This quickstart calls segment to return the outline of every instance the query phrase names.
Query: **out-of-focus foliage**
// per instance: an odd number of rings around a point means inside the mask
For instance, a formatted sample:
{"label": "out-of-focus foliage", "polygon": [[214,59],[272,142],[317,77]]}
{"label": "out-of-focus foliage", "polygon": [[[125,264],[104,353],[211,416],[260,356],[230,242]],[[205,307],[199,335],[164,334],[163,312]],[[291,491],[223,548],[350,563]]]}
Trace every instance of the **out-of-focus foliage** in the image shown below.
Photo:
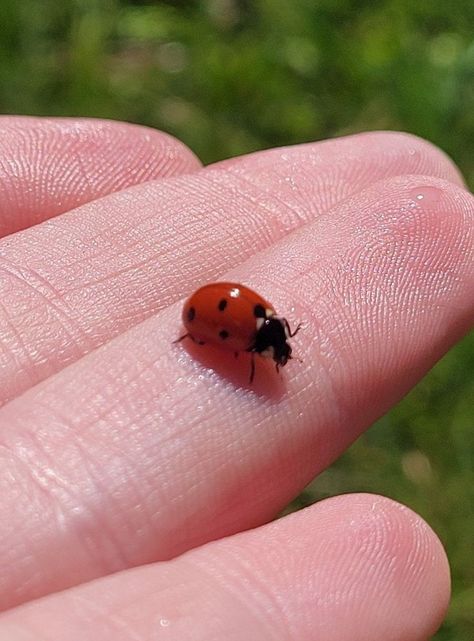
{"label": "out-of-focus foliage", "polygon": [[[181,138],[206,162],[266,147],[300,142],[371,129],[398,129],[413,132],[441,146],[458,163],[470,184],[474,186],[474,1],[462,0],[442,3],[431,0],[253,0],[184,0],[148,2],[117,0],[23,0],[17,3],[0,0],[0,110],[4,113],[95,116],[127,120],[161,128]],[[375,491],[402,501],[423,515],[441,537],[447,549],[453,573],[453,601],[447,621],[435,638],[439,641],[472,641],[474,634],[474,338],[465,340],[397,407],[310,486],[294,506],[346,491]]]}
{"label": "out-of-focus foliage", "polygon": [[162,128],[179,136],[206,162],[264,147],[305,141],[369,129],[391,128],[414,132],[436,143],[452,155],[474,184],[474,3],[470,0],[454,0],[449,6],[429,0],[384,0],[377,3],[367,0],[212,0],[138,3],[115,0],[22,0],[21,4],[0,0],[0,107],[4,112],[99,116],[130,120]]}

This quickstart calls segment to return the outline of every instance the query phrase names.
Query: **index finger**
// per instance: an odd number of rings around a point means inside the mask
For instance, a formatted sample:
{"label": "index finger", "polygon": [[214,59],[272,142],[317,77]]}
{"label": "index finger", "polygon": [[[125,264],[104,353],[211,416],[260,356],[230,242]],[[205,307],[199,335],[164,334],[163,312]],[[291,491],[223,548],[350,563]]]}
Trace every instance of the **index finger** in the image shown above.
{"label": "index finger", "polygon": [[306,323],[296,342],[305,362],[286,367],[284,383],[270,374],[260,362],[255,386],[249,389],[247,365],[221,350],[182,349],[171,343],[179,331],[180,304],[171,306],[6,405],[0,412],[3,470],[0,512],[0,553],[12,560],[4,578],[4,606],[131,565],[172,557],[197,544],[259,524],[269,519],[387,408],[399,399],[473,322],[473,199],[467,192],[442,180],[414,175],[383,181],[339,205],[327,215],[288,236],[226,276],[230,279],[246,282],[274,303],[277,310]]}

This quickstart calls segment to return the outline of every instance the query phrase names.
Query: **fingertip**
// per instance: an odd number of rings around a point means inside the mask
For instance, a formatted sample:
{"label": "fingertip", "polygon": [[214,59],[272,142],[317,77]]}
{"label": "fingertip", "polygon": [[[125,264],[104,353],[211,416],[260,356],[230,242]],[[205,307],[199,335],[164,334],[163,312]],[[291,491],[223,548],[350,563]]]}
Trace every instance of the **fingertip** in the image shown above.
{"label": "fingertip", "polygon": [[2,175],[0,190],[0,237],[24,229],[96,199],[137,184],[162,178],[191,173],[202,167],[197,158],[186,145],[168,134],[144,126],[108,120],[83,118],[54,118],[2,116],[0,120],[0,168]]}
{"label": "fingertip", "polygon": [[[283,611],[283,617],[297,633],[297,639],[314,639],[315,630],[327,630],[325,639],[360,641],[391,639],[417,640],[429,638],[439,627],[447,610],[450,594],[450,572],[446,554],[438,537],[422,518],[409,509],[385,497],[367,494],[351,494],[328,499],[247,535],[240,535],[241,557],[246,567],[253,566],[257,576],[265,576],[265,581]],[[226,545],[232,548],[232,538]],[[246,540],[246,536],[253,537],[253,541]]]}

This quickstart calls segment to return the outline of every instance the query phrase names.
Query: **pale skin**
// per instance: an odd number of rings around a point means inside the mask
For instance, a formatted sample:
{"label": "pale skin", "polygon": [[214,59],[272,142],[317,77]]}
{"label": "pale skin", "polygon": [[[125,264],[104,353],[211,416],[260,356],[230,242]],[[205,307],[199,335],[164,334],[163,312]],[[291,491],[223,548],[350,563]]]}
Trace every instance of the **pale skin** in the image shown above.
{"label": "pale skin", "polygon": [[[159,639],[254,641],[412,641],[430,638],[443,619],[449,599],[449,566],[438,536],[412,511],[380,496],[356,494],[334,497],[288,517],[269,522],[311,480],[408,391],[473,324],[473,200],[453,163],[439,150],[416,137],[395,133],[374,133],[248,155],[205,168],[183,144],[157,131],[113,122],[4,117],[0,119],[0,533],[0,641],[148,641]],[[245,283],[273,303],[277,312],[302,329],[292,340],[295,357],[277,375],[271,362],[257,358],[255,380],[248,385],[249,359],[206,346],[172,342],[184,332],[180,322],[182,300],[196,287],[219,279]]]}

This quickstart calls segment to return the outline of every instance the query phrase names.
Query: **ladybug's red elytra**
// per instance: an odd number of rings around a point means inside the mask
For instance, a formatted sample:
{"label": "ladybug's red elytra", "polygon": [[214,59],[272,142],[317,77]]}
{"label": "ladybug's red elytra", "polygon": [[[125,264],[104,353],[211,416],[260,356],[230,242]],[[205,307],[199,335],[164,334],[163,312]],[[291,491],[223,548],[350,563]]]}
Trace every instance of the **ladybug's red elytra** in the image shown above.
{"label": "ladybug's red elytra", "polygon": [[302,325],[300,325],[292,332],[286,319],[277,315],[274,307],[254,291],[243,285],[230,282],[216,282],[204,286],[194,292],[184,304],[182,315],[182,319],[187,332],[174,342],[176,343],[188,337],[198,344],[210,343],[235,352],[236,356],[243,351],[250,352],[252,356],[251,362],[250,383],[254,380],[255,368],[254,356],[257,354],[274,360],[277,371],[292,358],[292,349],[287,340],[296,335]]}

